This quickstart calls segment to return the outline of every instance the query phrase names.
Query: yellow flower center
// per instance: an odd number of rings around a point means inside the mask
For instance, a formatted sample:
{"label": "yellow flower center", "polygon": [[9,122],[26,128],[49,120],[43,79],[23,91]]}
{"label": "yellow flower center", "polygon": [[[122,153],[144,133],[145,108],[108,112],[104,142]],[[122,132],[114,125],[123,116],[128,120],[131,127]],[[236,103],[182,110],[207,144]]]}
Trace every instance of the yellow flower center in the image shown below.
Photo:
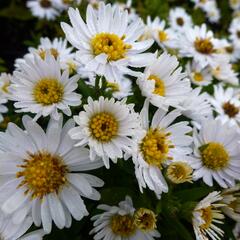
{"label": "yellow flower center", "polygon": [[212,54],[214,51],[214,47],[212,43],[209,38],[204,39],[196,38],[195,42],[194,43],[195,49],[199,52],[203,54]]}
{"label": "yellow flower center", "polygon": [[134,222],[137,228],[141,229],[143,231],[149,231],[153,230],[157,227],[156,225],[157,219],[156,221],[156,216],[153,211],[143,208],[141,208],[137,210],[134,215]]}
{"label": "yellow flower center", "polygon": [[119,236],[124,237],[128,237],[132,236],[135,233],[136,229],[134,222],[134,218],[130,215],[117,215],[119,214],[115,215],[111,218],[111,222],[110,225],[113,233]]}
{"label": "yellow flower center", "polygon": [[239,107],[237,107],[233,104],[229,102],[227,102],[223,104],[222,107],[224,111],[224,113],[228,115],[230,118],[234,118],[239,112]]}
{"label": "yellow flower center", "polygon": [[42,79],[37,82],[33,90],[33,95],[36,102],[45,106],[61,102],[63,98],[64,92],[64,88],[62,84],[57,79],[45,78],[47,79]]}
{"label": "yellow flower center", "polygon": [[194,73],[193,77],[196,82],[202,82],[204,80],[203,75],[199,72],[194,72]]}
{"label": "yellow flower center", "polygon": [[199,148],[199,149],[201,153],[201,158],[204,166],[210,169],[215,170],[220,170],[225,168],[228,164],[230,159],[227,151],[224,146],[220,143],[215,142],[211,142],[209,143],[204,145]]}
{"label": "yellow flower center", "polygon": [[41,7],[46,8],[50,8],[52,5],[50,0],[41,0],[40,3]]}
{"label": "yellow flower center", "polygon": [[67,4],[66,5],[74,3],[73,2],[73,0],[62,0],[63,4]]}
{"label": "yellow flower center", "polygon": [[164,81],[160,79],[160,78],[155,75],[150,75],[148,79],[149,80],[154,80],[155,82],[155,88],[153,93],[161,96],[165,96],[165,85]]}
{"label": "yellow flower center", "polygon": [[213,219],[213,215],[212,210],[210,205],[209,207],[205,208],[199,210],[201,214],[201,218],[206,222],[199,227],[202,229],[207,229],[209,228],[211,224]]}
{"label": "yellow flower center", "polygon": [[44,151],[45,152],[38,152],[34,154],[29,154],[29,158],[24,160],[24,164],[19,166],[24,170],[18,172],[16,175],[17,178],[23,177],[23,180],[19,186],[19,187],[24,186],[28,189],[26,193],[30,192],[33,198],[38,198],[36,197],[42,198],[46,195],[50,193],[56,192],[57,193],[61,187],[67,182],[66,175],[67,171],[68,172],[67,168],[64,164],[62,159],[58,156]]}
{"label": "yellow flower center", "polygon": [[110,141],[117,135],[119,126],[118,123],[118,122],[115,117],[111,114],[109,113],[104,112],[96,114],[92,117],[89,124],[89,128],[91,133],[94,138],[101,142],[108,142]]}
{"label": "yellow flower center", "polygon": [[107,87],[111,89],[113,93],[114,92],[119,92],[120,91],[119,84],[117,83],[107,82]]}
{"label": "yellow flower center", "polygon": [[10,86],[10,82],[5,82],[2,87],[3,88],[1,88],[4,93],[8,93],[8,87]]}
{"label": "yellow flower center", "polygon": [[125,58],[127,52],[132,46],[128,44],[127,44],[123,41],[125,37],[126,36],[119,37],[118,35],[110,33],[99,33],[94,36],[91,41],[92,51],[93,49],[93,54],[97,56],[98,55],[104,53],[108,56],[108,61],[116,61],[120,59]]}
{"label": "yellow flower center", "polygon": [[[53,48],[49,49],[48,49],[53,57],[54,57],[56,60],[59,55],[59,53],[57,49]],[[46,50],[40,49],[38,53],[40,57],[44,60],[46,56]]]}
{"label": "yellow flower center", "polygon": [[168,40],[168,36],[166,32],[164,31],[159,31],[158,35],[160,42],[164,42]]}
{"label": "yellow flower center", "polygon": [[149,129],[149,130],[143,139],[140,145],[140,148],[145,160],[148,164],[156,166],[160,168],[161,168],[162,163],[167,160],[171,160],[171,157],[168,157],[169,149],[174,147],[171,143],[168,137],[171,134],[163,132],[158,129]]}
{"label": "yellow flower center", "polygon": [[186,182],[192,182],[192,174],[193,170],[187,163],[178,161],[180,162],[175,162],[170,164],[167,169],[167,176],[173,183],[178,184]]}
{"label": "yellow flower center", "polygon": [[183,18],[179,17],[176,19],[176,21],[179,26],[183,26],[184,25],[184,21]]}

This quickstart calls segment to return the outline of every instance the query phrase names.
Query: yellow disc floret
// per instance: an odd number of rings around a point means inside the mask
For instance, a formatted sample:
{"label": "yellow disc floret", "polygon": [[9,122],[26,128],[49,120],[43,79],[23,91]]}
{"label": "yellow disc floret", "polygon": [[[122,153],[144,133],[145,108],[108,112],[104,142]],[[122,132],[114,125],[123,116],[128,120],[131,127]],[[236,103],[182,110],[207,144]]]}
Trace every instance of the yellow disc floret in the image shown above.
{"label": "yellow disc floret", "polygon": [[49,0],[40,0],[40,4],[42,8],[50,8],[52,5],[51,1]]}
{"label": "yellow disc floret", "polygon": [[120,59],[125,58],[127,52],[131,47],[131,45],[125,43],[124,40],[125,36],[124,36],[120,38],[118,35],[110,33],[100,33],[98,34],[97,34],[92,38],[91,43],[93,54],[97,56],[98,55],[104,53],[108,56],[108,61],[116,61]]}
{"label": "yellow disc floret", "polygon": [[145,208],[139,208],[134,214],[134,222],[137,228],[147,232],[147,231],[151,231],[155,229],[156,227],[156,223],[157,221],[156,216],[153,211],[150,210]]}
{"label": "yellow disc floret", "polygon": [[46,56],[46,52],[47,50],[50,51],[51,54],[56,60],[59,55],[59,53],[57,49],[53,48],[50,49],[44,50],[45,49],[40,49],[38,52],[39,56],[44,60]]}
{"label": "yellow disc floret", "polygon": [[192,182],[192,174],[193,170],[187,163],[179,161],[180,162],[175,162],[170,164],[167,169],[167,176],[173,183],[178,184],[186,182]]}
{"label": "yellow disc floret", "polygon": [[168,36],[166,32],[164,31],[159,31],[158,34],[159,40],[160,42],[164,42],[168,40]]}
{"label": "yellow disc floret", "polygon": [[148,80],[154,80],[155,82],[155,89],[153,93],[161,96],[165,96],[165,85],[164,81],[159,78],[158,76],[154,75],[150,75],[148,78]]}
{"label": "yellow disc floret", "polygon": [[228,118],[233,118],[238,114],[240,109],[238,109],[240,108],[236,106],[228,101],[229,102],[225,102],[222,106],[223,109],[225,114],[226,114],[230,117]]}
{"label": "yellow disc floret", "polygon": [[206,208],[204,208],[199,210],[201,214],[201,218],[203,219],[205,223],[200,226],[201,229],[208,229],[210,226],[212,222],[213,218],[213,214],[211,206],[210,206]]}
{"label": "yellow disc floret", "polygon": [[214,48],[214,47],[210,39],[208,38],[204,39],[198,38],[197,37],[194,43],[195,49],[199,52],[203,54],[211,54],[215,51]]}
{"label": "yellow disc floret", "polygon": [[157,129],[149,129],[149,130],[143,139],[140,145],[140,148],[143,155],[144,159],[148,164],[156,166],[160,168],[163,162],[169,159],[170,161],[171,157],[168,156],[169,150],[169,149],[174,147],[168,138],[169,134],[164,132],[164,131]]}
{"label": "yellow disc floret", "polygon": [[118,123],[118,122],[115,117],[111,114],[109,113],[104,112],[96,114],[92,117],[89,124],[89,128],[92,135],[95,139],[101,142],[108,142],[110,141],[117,135],[119,126]]}
{"label": "yellow disc floret", "polygon": [[204,166],[210,169],[215,170],[221,170],[225,168],[228,164],[230,159],[227,151],[224,146],[220,143],[215,142],[211,142],[209,143],[204,145],[199,148],[199,149],[201,153],[201,158]]}
{"label": "yellow disc floret", "polygon": [[48,193],[58,192],[61,186],[63,186],[66,182],[66,174],[68,171],[62,160],[59,156],[46,152],[38,152],[34,154],[29,154],[28,158],[24,160],[24,164],[19,166],[23,169],[16,174],[17,178],[23,177],[23,180],[19,186],[24,186],[27,188],[27,192],[31,193],[33,198],[37,197],[41,198],[45,195],[50,194]]}
{"label": "yellow disc floret", "polygon": [[193,77],[196,82],[202,82],[204,80],[203,75],[199,72],[194,72]]}
{"label": "yellow disc floret", "polygon": [[63,98],[64,92],[64,87],[61,82],[60,82],[56,79],[46,78],[38,81],[33,89],[33,95],[34,99],[36,102],[45,106],[61,102]]}
{"label": "yellow disc floret", "polygon": [[113,233],[119,236],[124,237],[129,237],[133,235],[135,233],[136,229],[134,222],[134,218],[130,215],[120,215],[116,214],[118,215],[114,215],[111,219],[110,225]]}

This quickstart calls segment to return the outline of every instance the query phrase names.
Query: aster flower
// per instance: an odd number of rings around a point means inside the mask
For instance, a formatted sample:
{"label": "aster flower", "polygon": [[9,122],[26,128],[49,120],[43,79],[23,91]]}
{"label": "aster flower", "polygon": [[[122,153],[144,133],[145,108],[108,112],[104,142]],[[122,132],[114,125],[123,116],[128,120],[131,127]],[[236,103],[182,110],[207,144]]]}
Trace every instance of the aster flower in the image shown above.
{"label": "aster flower", "polygon": [[220,119],[223,123],[228,122],[233,125],[240,124],[240,101],[236,95],[235,97],[235,92],[233,88],[228,87],[225,91],[224,88],[220,85],[215,85],[214,88],[214,93],[213,97],[210,98],[211,103],[214,108],[215,112],[218,114],[217,119]]}
{"label": "aster flower", "polygon": [[138,39],[142,34],[144,30],[144,26],[140,18],[129,24],[128,21],[128,13],[126,10],[122,12],[118,6],[113,7],[109,4],[105,5],[104,3],[100,2],[97,10],[94,10],[91,5],[88,5],[86,23],[82,19],[78,10],[70,8],[68,12],[72,26],[65,23],[61,24],[63,30],[68,41],[79,50],[76,54],[76,58],[80,65],[83,64],[88,71],[92,71],[99,75],[104,75],[106,79],[118,79],[119,74],[128,74],[138,76],[140,72],[134,71],[129,69],[129,66],[138,68],[148,65],[150,60],[154,56],[150,53],[142,53],[152,45],[153,40],[149,40],[137,42]]}
{"label": "aster flower", "polygon": [[14,72],[14,76],[10,91],[12,100],[17,102],[13,104],[18,110],[18,112],[30,112],[35,114],[35,120],[42,116],[46,117],[46,116],[50,115],[56,119],[58,119],[59,115],[58,110],[61,110],[65,115],[71,116],[71,110],[69,106],[77,106],[81,104],[81,95],[73,92],[77,87],[77,82],[80,76],[75,75],[70,78],[69,77],[68,69],[61,73],[60,63],[48,51],[44,59],[43,59],[37,55],[35,55],[33,60],[27,58],[25,63],[21,64],[20,68]]}
{"label": "aster flower", "polygon": [[213,79],[211,71],[211,68],[208,66],[204,68],[201,68],[196,62],[192,61],[193,62],[188,62],[186,66],[186,71],[192,83],[198,86],[205,86],[210,85]]}
{"label": "aster flower", "polygon": [[227,123],[223,124],[220,120],[208,120],[203,120],[199,133],[196,129],[193,133],[194,147],[194,152],[193,159],[190,163],[194,170],[193,177],[194,180],[203,179],[204,183],[210,186],[213,186],[213,178],[221,187],[225,188],[230,187],[235,185],[235,178],[237,181],[240,177],[240,165],[239,158],[240,150],[239,145],[240,137],[239,133],[234,126],[231,126]]}
{"label": "aster flower", "polygon": [[222,198],[223,196],[222,202],[226,205],[222,207],[222,209],[223,213],[234,220],[238,222],[240,222],[240,186],[239,184],[231,188],[223,190],[221,194]]}
{"label": "aster flower", "polygon": [[58,9],[61,12],[68,9],[71,5],[75,4],[80,5],[80,4],[82,0],[52,0],[53,2],[54,7]]}
{"label": "aster flower", "polygon": [[199,87],[200,88],[196,88],[191,91],[182,102],[180,105],[182,109],[182,114],[187,117],[199,123],[201,123],[202,120],[206,119],[210,119],[213,117],[212,110],[210,103],[208,94],[204,93],[201,93],[201,88]]}
{"label": "aster flower", "polygon": [[186,134],[191,131],[191,127],[189,127],[187,122],[180,122],[176,124],[172,124],[177,117],[181,115],[179,110],[175,110],[167,114],[167,111],[158,108],[154,115],[151,124],[149,122],[149,102],[146,100],[144,106],[140,114],[141,117],[142,129],[136,136],[135,141],[136,145],[133,145],[132,153],[133,161],[135,165],[135,172],[141,193],[146,186],[153,191],[159,198],[162,192],[168,192],[168,187],[161,170],[166,162],[173,160],[180,155],[185,155],[191,153],[190,145],[192,141],[191,137]]}
{"label": "aster flower", "polygon": [[0,76],[0,94],[7,98],[7,97],[9,93],[9,89],[8,89],[12,81],[12,75],[10,74],[5,73],[1,73]]}
{"label": "aster flower", "polygon": [[69,129],[74,128],[74,123],[72,119],[68,120],[62,129],[62,117],[57,121],[51,119],[45,133],[39,125],[28,116],[23,116],[23,124],[26,130],[22,130],[13,123],[9,123],[6,133],[1,132],[0,137],[0,148],[2,151],[0,154],[0,176],[4,177],[8,176],[7,181],[0,186],[0,208],[6,214],[14,217],[21,216],[18,220],[19,224],[25,220],[27,215],[31,215],[36,226],[42,225],[45,232],[50,234],[52,227],[52,220],[59,229],[71,226],[71,215],[75,220],[80,220],[89,213],[82,199],[84,197],[95,200],[100,200],[100,194],[93,188],[103,186],[103,181],[94,176],[83,172],[101,167],[103,164],[99,159],[94,162],[89,161],[89,150],[83,147],[74,147],[75,141],[71,140],[68,134]]}
{"label": "aster flower", "polygon": [[137,83],[141,90],[143,96],[145,96],[154,106],[165,109],[169,106],[178,107],[180,103],[191,90],[190,81],[186,78],[186,73],[183,73],[178,61],[176,57],[168,54],[164,52],[148,67],[145,70],[144,74],[138,78]]}
{"label": "aster flower", "polygon": [[27,6],[31,11],[32,15],[41,19],[45,18],[48,20],[54,20],[60,14],[58,10],[53,6],[53,4],[52,0],[28,0],[27,2]]}
{"label": "aster flower", "polygon": [[1,211],[0,216],[0,235],[2,240],[34,240],[42,240],[42,238],[44,235],[44,231],[42,230],[38,230],[25,234],[31,226],[33,222],[32,218],[29,216],[20,224],[14,224],[12,221],[11,217],[6,217]]}
{"label": "aster flower", "polygon": [[212,192],[206,197],[198,203],[193,212],[193,217],[192,221],[195,234],[196,238],[196,240],[205,240],[209,239],[216,240],[220,239],[224,235],[224,231],[217,226],[217,224],[223,224],[224,215],[221,213],[221,209],[220,209],[224,204],[219,203],[219,202],[222,198],[219,192],[214,191],[216,192]]}
{"label": "aster flower", "polygon": [[133,207],[132,199],[127,196],[125,200],[119,203],[118,206],[100,205],[99,204],[98,209],[105,211],[91,218],[94,222],[94,227],[90,234],[94,234],[94,240],[106,239],[108,237],[109,239],[130,240],[153,240],[160,237],[159,233],[156,229],[156,216],[151,210],[147,209],[141,208],[137,210]]}
{"label": "aster flower", "polygon": [[239,18],[234,18],[231,23],[230,28],[229,26],[230,37],[229,37],[232,42],[233,42],[236,47],[240,48],[240,18],[238,17]]}
{"label": "aster flower", "polygon": [[99,99],[94,101],[90,96],[88,99],[88,104],[83,106],[84,110],[80,112],[78,116],[74,116],[74,120],[79,126],[71,129],[69,133],[72,138],[78,140],[77,146],[88,144],[90,148],[90,158],[93,162],[98,155],[102,158],[106,168],[110,168],[109,159],[116,163],[118,158],[123,158],[123,152],[130,152],[130,147],[132,143],[132,138],[138,130],[139,124],[138,114],[135,113],[132,104],[127,105],[124,100],[120,101],[116,101],[113,99],[105,99],[101,96]]}
{"label": "aster flower", "polygon": [[225,58],[225,55],[219,51],[219,50],[223,48],[222,42],[215,38],[212,31],[208,31],[206,26],[207,25],[203,24],[200,26],[196,26],[193,28],[187,28],[185,31],[183,35],[180,39],[180,45],[179,43],[180,52],[181,56],[185,57],[189,57],[193,58],[196,63],[202,68],[203,68],[215,61],[218,58]]}
{"label": "aster flower", "polygon": [[185,28],[187,28],[192,27],[193,23],[192,22],[191,16],[188,15],[185,9],[180,7],[176,7],[176,8],[170,10],[169,15],[169,23],[171,27],[173,30],[181,32],[185,30]]}

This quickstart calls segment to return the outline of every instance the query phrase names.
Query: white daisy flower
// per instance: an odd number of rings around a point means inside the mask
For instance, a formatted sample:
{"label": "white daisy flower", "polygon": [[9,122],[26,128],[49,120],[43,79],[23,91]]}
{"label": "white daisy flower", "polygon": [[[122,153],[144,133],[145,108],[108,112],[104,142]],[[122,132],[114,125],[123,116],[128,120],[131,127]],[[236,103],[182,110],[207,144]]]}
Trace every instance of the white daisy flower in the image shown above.
{"label": "white daisy flower", "polygon": [[[133,206],[132,199],[127,196],[125,200],[119,203],[118,206],[100,205],[99,204],[98,209],[105,211],[91,218],[94,222],[94,227],[90,234],[95,234],[93,238],[95,240],[107,239],[130,240],[153,240],[160,237],[160,233],[156,229],[156,217],[154,213],[150,210],[141,208],[136,211]],[[141,217],[145,215],[145,218]]]}
{"label": "white daisy flower", "polygon": [[230,62],[235,63],[239,60],[240,60],[240,47],[238,48],[236,47],[234,43],[230,42],[227,42],[230,44],[226,47],[225,48],[226,53],[230,59]]}
{"label": "white daisy flower", "polygon": [[217,79],[224,82],[229,83],[233,85],[238,85],[239,83],[238,77],[238,73],[233,70],[232,64],[229,63],[229,61],[228,57],[224,58],[221,58],[217,59],[209,65],[212,65],[210,66],[212,70],[212,75]]}
{"label": "white daisy flower", "polygon": [[71,226],[71,215],[75,220],[80,220],[88,214],[86,207],[82,199],[84,197],[96,200],[100,200],[100,194],[93,188],[103,186],[103,181],[93,175],[81,173],[88,170],[96,169],[103,166],[102,161],[98,159],[94,162],[89,161],[89,150],[82,147],[74,147],[75,142],[68,136],[68,130],[74,127],[74,123],[71,118],[62,128],[62,116],[59,121],[51,119],[45,133],[39,125],[28,116],[23,116],[23,124],[26,130],[22,130],[13,123],[9,123],[6,133],[0,133],[0,148],[3,152],[1,153],[0,170],[0,176],[4,177],[7,176],[11,178],[0,186],[0,205],[1,209],[5,214],[12,215],[12,221],[22,222],[26,219],[27,213],[31,214],[35,225],[40,227],[41,223],[45,232],[50,234],[52,227],[52,219],[56,225],[60,229]]}
{"label": "white daisy flower", "polygon": [[211,103],[214,108],[215,112],[218,114],[216,118],[221,120],[223,123],[227,122],[233,125],[237,125],[236,124],[240,125],[240,101],[236,95],[235,97],[235,94],[234,89],[229,87],[225,91],[221,85],[215,85],[214,88],[214,93],[213,97],[210,97],[210,99]]}
{"label": "white daisy flower", "polygon": [[118,158],[123,158],[123,152],[129,152],[132,141],[131,137],[135,135],[139,127],[139,123],[138,114],[135,113],[132,104],[127,105],[125,99],[121,101],[116,101],[113,99],[105,99],[101,96],[98,100],[93,100],[90,96],[88,99],[88,104],[83,106],[84,110],[80,112],[78,116],[74,116],[74,120],[79,126],[71,129],[69,133],[72,138],[78,140],[77,146],[88,144],[90,148],[90,158],[93,162],[97,156],[100,156],[105,164],[106,168],[110,168],[109,159],[116,163]]}
{"label": "white daisy flower", "polygon": [[177,34],[171,28],[167,28],[165,20],[162,20],[158,17],[156,17],[152,22],[149,16],[147,19],[147,31],[151,32],[152,36],[154,39],[162,49],[171,48],[175,48],[176,44]]}
{"label": "white daisy flower", "polygon": [[75,75],[70,78],[69,77],[68,69],[61,73],[60,63],[48,51],[44,59],[36,55],[35,55],[33,60],[29,59],[26,59],[26,63],[23,63],[18,70],[14,72],[13,82],[10,88],[11,99],[17,102],[13,105],[18,109],[17,112],[28,112],[35,113],[35,119],[37,119],[41,116],[47,117],[46,116],[50,115],[56,119],[60,116],[57,110],[61,110],[65,115],[71,116],[71,110],[69,106],[77,106],[81,104],[81,95],[73,92],[77,87],[77,82],[80,76]]}
{"label": "white daisy flower", "polygon": [[229,30],[230,34],[230,39],[237,48],[240,48],[240,17],[236,18],[234,18],[231,23]]}
{"label": "white daisy flower", "polygon": [[193,160],[189,162],[194,170],[193,179],[196,180],[202,178],[205,184],[213,187],[213,178],[221,187],[225,188],[230,187],[235,185],[235,179],[239,181],[240,175],[240,163],[239,158],[240,150],[239,145],[240,137],[239,133],[234,126],[231,126],[227,123],[223,124],[220,120],[208,120],[210,119],[202,121],[202,126],[199,132],[195,129],[193,134],[194,146],[194,153]]}
{"label": "white daisy flower", "polygon": [[203,24],[199,27],[200,26],[196,26],[193,28],[186,28],[182,37],[179,44],[180,52],[181,56],[186,57],[192,57],[197,64],[202,68],[206,67],[209,63],[210,64],[216,60],[216,58],[225,58],[225,55],[218,50],[222,48],[222,42],[217,39],[215,39],[212,31],[208,31],[206,26],[207,25]]}
{"label": "white daisy flower", "polygon": [[68,8],[74,4],[80,5],[82,0],[51,0],[53,1],[53,5],[61,12],[68,9]]}
{"label": "white daisy flower", "polygon": [[119,75],[128,74],[137,76],[141,73],[129,69],[129,66],[138,68],[146,66],[154,55],[150,53],[142,53],[152,45],[153,40],[149,40],[138,42],[137,41],[144,31],[144,26],[140,18],[128,25],[128,11],[120,11],[119,7],[113,7],[109,4],[106,5],[101,2],[96,12],[89,3],[88,5],[86,23],[82,19],[78,10],[70,8],[68,12],[73,27],[63,22],[61,25],[68,41],[79,50],[76,54],[77,61],[85,66],[86,70],[94,72],[99,75],[104,75],[108,79],[118,79]]}
{"label": "white daisy flower", "polygon": [[25,234],[31,226],[33,222],[32,218],[28,216],[25,219],[21,224],[14,224],[12,221],[11,217],[5,217],[1,211],[0,218],[0,232],[1,240],[42,240],[42,237],[45,235],[43,230],[38,230]]}
{"label": "white daisy flower", "polygon": [[186,66],[186,71],[192,83],[199,86],[206,86],[210,84],[211,84],[212,80],[213,80],[211,72],[211,68],[208,66],[204,68],[202,68],[194,61],[190,62],[188,62]]}
{"label": "white daisy flower", "polygon": [[150,66],[146,68],[144,74],[138,78],[137,83],[141,90],[143,96],[150,100],[151,104],[157,107],[167,109],[168,106],[179,107],[179,104],[191,90],[191,85],[189,79],[185,78],[187,74],[182,72],[182,67],[180,67],[177,58],[168,54],[164,52],[157,58],[155,60]]}
{"label": "white daisy flower", "polygon": [[8,89],[10,85],[12,82],[12,75],[10,74],[5,73],[1,73],[0,76],[0,94],[5,96],[7,99],[8,93],[9,95],[9,91]]}
{"label": "white daisy flower", "polygon": [[205,9],[205,7],[207,3],[208,2],[213,0],[190,0],[194,3],[195,7],[195,8],[199,8],[204,11]]}
{"label": "white daisy flower", "polygon": [[201,123],[202,120],[206,119],[210,119],[213,117],[212,110],[210,103],[208,94],[204,93],[201,93],[201,88],[199,87],[194,89],[186,96],[186,97],[180,105],[181,105],[182,109],[182,115],[186,116],[187,117],[196,122]]}
{"label": "white daisy flower", "polygon": [[224,215],[222,214],[220,208],[224,205],[219,203],[219,202],[222,198],[220,194],[220,192],[215,191],[213,192],[212,192],[206,197],[198,203],[193,212],[193,215],[192,222],[196,238],[196,240],[206,240],[210,239],[215,240],[219,240],[224,235],[224,231],[217,226],[217,224],[223,224]]}
{"label": "white daisy flower", "polygon": [[209,22],[214,23],[218,23],[220,19],[221,16],[219,8],[218,9],[216,1],[207,1],[204,7],[204,11],[206,12],[207,19],[208,17]]}
{"label": "white daisy flower", "polygon": [[175,159],[179,155],[185,155],[191,153],[190,145],[192,142],[192,138],[186,134],[191,132],[192,128],[188,126],[188,122],[181,122],[174,124],[171,123],[181,114],[179,110],[175,110],[167,114],[167,111],[158,108],[154,115],[151,124],[149,122],[149,102],[146,100],[143,108],[140,114],[141,118],[142,130],[136,136],[135,141],[136,145],[133,145],[132,152],[133,161],[135,165],[135,172],[141,193],[143,189],[147,187],[155,192],[156,196],[160,198],[162,192],[168,192],[168,187],[161,170],[164,164],[169,160]]}
{"label": "white daisy flower", "polygon": [[27,2],[27,6],[31,11],[32,15],[41,19],[45,18],[48,20],[52,20],[56,19],[56,17],[60,15],[59,10],[58,12],[56,8],[54,8],[52,0],[28,0]]}
{"label": "white daisy flower", "polygon": [[185,31],[185,27],[186,28],[192,27],[193,23],[192,22],[191,16],[187,13],[185,9],[180,7],[176,7],[176,8],[171,9],[169,13],[169,23],[172,29],[180,32]]}
{"label": "white daisy flower", "polygon": [[240,222],[240,186],[239,184],[234,187],[224,190],[221,195],[223,196],[222,202],[226,205],[222,207],[222,209],[223,213],[234,220],[238,222]]}
{"label": "white daisy flower", "polygon": [[229,0],[229,3],[230,7],[234,10],[236,10],[240,9],[240,0]]}

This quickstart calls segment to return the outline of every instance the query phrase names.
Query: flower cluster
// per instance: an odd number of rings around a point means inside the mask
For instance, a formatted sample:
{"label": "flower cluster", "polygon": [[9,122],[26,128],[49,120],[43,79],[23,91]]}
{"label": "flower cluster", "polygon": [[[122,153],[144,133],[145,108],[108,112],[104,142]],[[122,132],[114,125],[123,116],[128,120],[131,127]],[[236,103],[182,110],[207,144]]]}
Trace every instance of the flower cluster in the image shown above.
{"label": "flower cluster", "polygon": [[[41,36],[39,46],[31,47],[22,58],[16,59],[13,74],[0,74],[0,120],[2,125],[0,135],[0,239],[12,240],[21,239],[42,239],[44,235],[51,234],[54,224],[58,229],[71,228],[73,221],[93,220],[88,222],[90,239],[101,240],[138,240],[177,239],[172,235],[165,234],[163,229],[173,227],[182,239],[191,239],[192,235],[198,240],[221,239],[231,231],[223,228],[223,222],[230,218],[237,223],[234,234],[239,235],[240,213],[240,93],[238,73],[240,60],[240,1],[228,1],[234,12],[227,37],[215,34],[209,27],[220,22],[221,12],[215,0],[193,0],[188,4],[204,13],[209,23],[195,24],[191,15],[182,7],[171,7],[167,20],[158,17],[147,16],[145,23],[129,0],[126,4],[116,3],[112,5],[103,1],[89,1],[84,15],[79,1],[43,0],[30,0],[26,3],[34,16],[53,20],[67,10],[69,18],[58,25],[65,34],[52,39]],[[8,110],[23,120],[6,119]],[[184,223],[193,225],[191,233],[186,230]],[[96,210],[97,200],[102,202],[97,208],[104,212]],[[32,225],[34,231],[28,232]]]}

